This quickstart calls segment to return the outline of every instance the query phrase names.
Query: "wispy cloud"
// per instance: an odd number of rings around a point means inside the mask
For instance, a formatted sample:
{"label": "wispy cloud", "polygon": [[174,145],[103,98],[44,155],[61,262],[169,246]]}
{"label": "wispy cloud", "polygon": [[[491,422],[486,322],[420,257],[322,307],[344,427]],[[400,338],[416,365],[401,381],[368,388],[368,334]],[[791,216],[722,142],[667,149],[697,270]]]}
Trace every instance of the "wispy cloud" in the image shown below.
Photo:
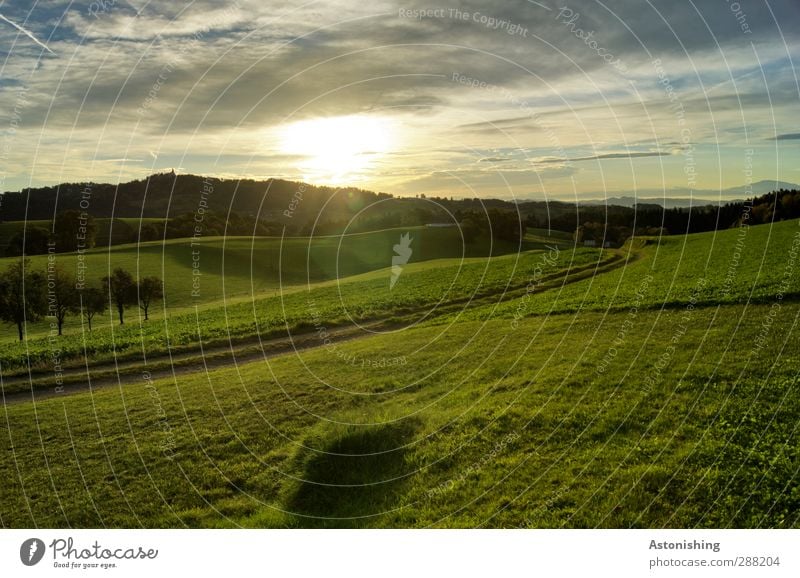
{"label": "wispy cloud", "polygon": [[501,162],[507,162],[512,160],[511,158],[507,157],[486,157],[485,158],[481,158],[478,162],[496,163]]}
{"label": "wispy cloud", "polygon": [[97,162],[118,163],[141,163],[145,160],[136,158],[121,157],[119,158],[110,158],[96,159]]}
{"label": "wispy cloud", "polygon": [[525,116],[518,116],[507,118],[503,118],[491,121],[485,121],[463,124],[462,124],[455,128],[472,130],[479,129],[492,129],[496,130],[500,127],[511,125],[515,125],[521,122],[528,122],[532,120],[532,116],[529,115]]}
{"label": "wispy cloud", "polygon": [[1,20],[9,24],[24,34],[29,38],[35,43],[44,49],[51,54],[55,54],[48,46],[36,38],[32,33],[21,26],[12,21],[0,13],[0,20]]}
{"label": "wispy cloud", "polygon": [[781,134],[767,140],[779,140],[777,141],[786,140],[800,140],[800,133],[789,133],[785,134]]}
{"label": "wispy cloud", "polygon": [[[392,154],[371,157],[374,178],[358,185],[401,194],[487,195],[538,194],[573,196],[576,192],[641,188],[686,187],[688,162],[696,163],[700,187],[741,185],[744,148],[759,148],[753,159],[753,177],[796,180],[791,162],[776,162],[799,142],[795,64],[800,53],[800,28],[776,25],[798,19],[798,0],[772,0],[770,9],[748,11],[749,42],[745,42],[735,17],[710,2],[697,2],[691,10],[679,3],[640,7],[614,1],[616,15],[592,0],[570,0],[570,6],[607,51],[623,58],[630,73],[623,76],[585,43],[556,23],[557,4],[547,11],[528,0],[508,0],[489,9],[479,0],[453,0],[448,6],[526,27],[528,36],[511,35],[471,19],[402,17],[399,8],[425,8],[422,1],[374,0],[367,9],[346,0],[298,4],[278,10],[262,0],[172,2],[168,0],[129,0],[105,3],[114,10],[92,11],[104,2],[40,2],[28,11],[1,2],[0,42],[9,47],[15,38],[28,49],[9,52],[0,84],[0,109],[17,113],[13,132],[1,133],[8,142],[5,187],[13,188],[71,180],[133,178],[175,164],[197,173],[303,179],[305,156],[284,154],[276,137],[284,124],[295,120],[369,114],[385,115],[397,120]],[[676,97],[673,103],[652,64],[658,57]],[[62,57],[67,46],[74,59],[39,58],[43,41]]]}
{"label": "wispy cloud", "polygon": [[628,159],[648,157],[655,157],[670,156],[674,153],[659,151],[653,151],[651,152],[631,152],[609,153],[587,156],[571,158],[548,157],[533,159],[534,164],[553,164],[573,162],[578,162],[594,160],[615,159]]}

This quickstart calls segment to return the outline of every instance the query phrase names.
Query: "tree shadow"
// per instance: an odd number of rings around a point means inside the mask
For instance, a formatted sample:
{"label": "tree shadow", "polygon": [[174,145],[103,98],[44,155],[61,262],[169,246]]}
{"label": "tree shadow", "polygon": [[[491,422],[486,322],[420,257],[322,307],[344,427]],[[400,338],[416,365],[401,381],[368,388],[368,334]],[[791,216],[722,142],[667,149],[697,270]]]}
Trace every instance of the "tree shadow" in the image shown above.
{"label": "tree shadow", "polygon": [[410,468],[406,462],[407,450],[402,447],[411,441],[420,424],[417,420],[407,419],[400,422],[378,426],[349,427],[327,438],[321,450],[315,451],[304,449],[297,459],[302,469],[301,480],[285,503],[285,509],[293,514],[294,525],[306,528],[328,527],[339,528],[364,527],[372,526],[380,515],[394,508],[402,496]]}

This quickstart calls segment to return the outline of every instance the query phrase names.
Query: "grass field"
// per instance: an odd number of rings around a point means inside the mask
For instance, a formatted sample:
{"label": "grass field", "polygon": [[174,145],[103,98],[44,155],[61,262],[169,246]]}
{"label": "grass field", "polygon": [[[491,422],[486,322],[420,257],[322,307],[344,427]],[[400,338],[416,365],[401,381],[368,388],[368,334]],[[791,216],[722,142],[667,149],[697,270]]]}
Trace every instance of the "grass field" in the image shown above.
{"label": "grass field", "polygon": [[[131,238],[136,236],[141,224],[151,223],[163,224],[164,219],[152,218],[119,218],[115,219],[105,218],[95,218],[96,228],[96,246],[104,247],[130,242]],[[27,222],[23,221],[8,221],[0,223],[0,256],[14,235],[23,231],[26,227],[40,227],[48,230],[52,229],[52,220],[32,220]]]}
{"label": "grass field", "polygon": [[[383,269],[259,299],[117,330],[102,329],[86,341],[64,340],[64,349],[78,356],[85,347],[94,361],[119,350],[163,349],[166,326],[171,344],[203,338],[207,343],[292,328],[306,331],[388,316],[403,320],[404,326],[380,330],[373,336],[250,363],[152,381],[146,371],[132,381],[94,391],[4,405],[0,446],[0,522],[3,526],[292,527],[793,527],[800,525],[798,430],[800,359],[796,346],[800,316],[800,221],[683,237],[637,240],[618,251],[567,248],[538,250],[486,259],[441,259],[407,265],[392,291],[384,258]],[[4,371],[24,352],[7,342],[0,351]]]}
{"label": "grass field", "polygon": [[[412,254],[409,263],[448,258],[471,258],[516,253],[520,248],[517,244],[481,238],[464,245],[458,229],[418,227],[347,235],[309,238],[235,237],[215,237],[158,241],[97,248],[88,251],[82,256],[88,283],[99,283],[101,278],[118,266],[141,276],[156,275],[164,280],[166,306],[173,308],[220,301],[231,298],[259,296],[266,291],[346,277],[391,266],[394,244],[398,243],[401,234],[408,232],[412,237]],[[68,271],[77,273],[78,254],[59,254],[56,261]],[[542,249],[548,240],[537,236],[536,240],[522,240],[522,250]],[[44,270],[47,262],[46,254],[30,257],[32,269]],[[193,295],[195,271],[202,277],[199,294]],[[8,267],[17,258],[2,258],[0,262],[0,271]]]}
{"label": "grass field", "polygon": [[[676,353],[660,372],[654,368],[682,315],[678,311],[641,313],[614,361],[599,375],[596,370],[627,315],[594,313],[527,319],[514,331],[506,320],[456,324],[441,337],[438,328],[424,328],[339,346],[355,363],[323,350],[173,380],[137,384],[37,403],[6,406],[0,455],[5,482],[0,488],[0,521],[10,526],[343,526],[550,527],[797,526],[800,504],[796,481],[799,358],[788,342],[796,330],[798,307],[792,304],[776,319],[761,353],[752,349],[770,307],[749,306],[745,323],[740,325],[741,306],[697,309]],[[361,361],[392,355],[408,362],[387,368],[364,367]],[[646,387],[648,373],[659,377]]]}
{"label": "grass field", "polygon": [[[693,300],[702,305],[771,301],[780,289],[787,299],[800,298],[800,266],[791,255],[794,246],[795,256],[800,244],[800,221],[792,220],[775,224],[682,236],[638,239],[621,249],[638,257],[625,267],[576,283],[565,286],[557,292],[532,293],[525,303],[525,314],[539,314],[593,310],[625,310],[635,305],[647,307],[679,307]],[[510,315],[516,311],[518,304],[510,303],[493,311],[493,315]],[[476,311],[478,317],[486,312]]]}
{"label": "grass field", "polygon": [[[161,254],[185,254],[185,260],[163,269],[167,295],[162,313],[146,323],[139,323],[134,313],[121,328],[111,312],[96,320],[94,332],[81,331],[79,318],[68,318],[67,335],[53,343],[49,338],[47,322],[31,327],[26,342],[15,341],[10,327],[5,340],[0,342],[0,361],[6,371],[24,366],[26,359],[34,365],[48,363],[56,346],[63,361],[88,355],[95,360],[143,348],[148,354],[165,353],[169,346],[185,345],[202,340],[215,341],[270,335],[307,328],[313,313],[328,327],[354,319],[384,318],[449,301],[465,299],[485,293],[501,292],[508,286],[524,285],[531,269],[540,265],[542,250],[485,259],[469,258],[440,259],[462,251],[460,242],[454,242],[455,229],[421,229],[415,232],[418,249],[405,269],[396,291],[389,287],[392,241],[397,242],[400,233],[393,231],[313,240],[309,253],[307,239],[289,239],[280,253],[280,242],[270,239],[247,240],[239,238],[223,240],[213,239],[199,249],[201,256],[199,291],[204,298],[192,299],[191,247],[188,241],[144,244],[142,248],[119,246],[110,254],[114,265],[135,270],[137,256],[150,267],[142,274],[159,274]],[[543,264],[550,273],[569,267],[585,266],[601,258],[601,251],[582,249],[574,252],[560,251],[557,259]],[[107,275],[109,252],[94,252],[86,256],[88,269]],[[314,273],[310,280],[327,281],[311,284],[305,272],[308,261]],[[44,267],[44,256],[32,261],[32,267]],[[337,269],[340,276],[347,275],[346,281],[337,282]],[[480,251],[478,243],[467,251]],[[69,337],[69,332],[78,333],[78,339]],[[191,304],[206,305],[195,310]],[[342,265],[337,267],[337,252]]]}

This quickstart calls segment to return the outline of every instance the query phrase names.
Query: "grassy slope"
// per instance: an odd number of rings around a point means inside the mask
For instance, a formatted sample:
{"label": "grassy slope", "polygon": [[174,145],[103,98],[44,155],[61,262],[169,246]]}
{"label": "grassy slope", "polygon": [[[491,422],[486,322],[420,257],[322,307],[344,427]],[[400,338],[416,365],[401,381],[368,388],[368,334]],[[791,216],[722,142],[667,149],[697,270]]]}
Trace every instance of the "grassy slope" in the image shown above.
{"label": "grassy slope", "polygon": [[[117,219],[99,218],[95,220],[97,226],[96,243],[99,246],[115,245],[126,241],[131,231],[137,232],[141,224],[150,223],[162,224],[164,220],[156,218],[121,218]],[[0,223],[0,255],[4,251],[10,240],[17,233],[23,231],[27,227],[37,226],[50,230],[53,222],[49,220],[32,220],[30,221],[8,221]]]}
{"label": "grassy slope", "polygon": [[341,282],[327,282],[313,285],[307,290],[284,291],[250,301],[239,299],[224,307],[211,307],[196,311],[169,313],[168,317],[139,324],[134,317],[122,328],[108,315],[95,321],[95,331],[85,333],[78,339],[66,336],[51,344],[46,337],[34,338],[22,343],[8,340],[0,345],[0,361],[6,371],[22,368],[26,359],[35,365],[48,366],[53,348],[58,346],[62,360],[77,359],[86,355],[94,360],[144,351],[149,355],[167,352],[167,346],[187,346],[197,343],[199,334],[206,343],[274,336],[286,332],[287,325],[293,332],[308,331],[316,325],[331,327],[354,319],[362,321],[402,314],[410,315],[415,311],[413,321],[422,321],[435,311],[438,302],[475,297],[485,293],[502,292],[508,285],[525,286],[533,268],[539,267],[546,275],[571,267],[588,266],[607,256],[596,250],[580,249],[574,252],[561,251],[552,263],[543,263],[544,252],[531,252],[488,259],[444,260],[411,264],[405,267],[395,289],[390,288],[391,271],[386,269],[349,278]]}
{"label": "grassy slope", "polygon": [[[5,408],[0,453],[5,482],[0,488],[0,521],[6,526],[231,526],[639,526],[797,526],[800,503],[797,487],[798,355],[789,345],[797,333],[797,305],[785,306],[758,353],[751,347],[769,307],[750,306],[739,326],[740,305],[696,310],[678,349],[658,374],[654,362],[664,353],[682,312],[641,313],[613,362],[600,375],[595,371],[627,316],[594,314],[528,319],[513,331],[508,320],[455,324],[443,336],[437,326],[337,346],[337,350],[325,350],[156,383],[154,388],[141,384]],[[405,365],[366,369],[361,360],[405,356]],[[659,376],[649,389],[644,386],[646,375]],[[172,459],[161,450],[174,443]]]}
{"label": "grassy slope", "polygon": [[[515,244],[479,239],[469,245],[463,245],[458,229],[421,227],[330,237],[281,239],[262,237],[253,238],[231,237],[200,238],[194,241],[183,239],[95,248],[85,254],[87,281],[97,283],[114,268],[121,267],[142,276],[157,275],[165,281],[165,305],[173,312],[199,305],[216,304],[273,294],[279,289],[345,277],[388,267],[393,255],[393,245],[398,242],[401,233],[410,232],[413,237],[411,263],[447,258],[475,257],[506,254],[518,250]],[[77,272],[78,257],[74,254],[57,255],[57,261],[68,271]],[[193,296],[193,250],[198,251],[196,267],[200,274],[199,294]],[[46,322],[30,324],[29,336],[43,335],[49,330]],[[47,255],[31,256],[31,267],[42,270],[46,269]],[[524,240],[523,249],[543,248],[546,239]],[[67,317],[66,330],[80,332],[80,323],[76,316]],[[0,340],[13,341],[17,330],[8,326]],[[0,258],[0,272],[13,262],[14,258]],[[158,317],[159,303],[154,309]],[[129,315],[136,316],[135,307]]]}
{"label": "grassy slope", "polygon": [[[399,241],[400,234],[409,231],[413,238],[411,263],[444,258],[489,256],[490,247],[487,238],[464,247],[457,229],[408,228],[340,236],[318,237],[311,240],[305,238],[237,237],[215,237],[192,239],[178,239],[96,248],[86,252],[87,280],[97,282],[113,268],[120,267],[144,275],[159,275],[165,280],[167,306],[182,306],[190,303],[217,301],[226,296],[246,295],[265,290],[339,278],[387,267],[393,255],[392,246]],[[203,278],[200,298],[192,298],[193,249],[199,251],[199,268]],[[57,257],[59,263],[69,271],[75,271],[78,258],[76,254],[64,254]],[[505,254],[517,249],[509,243],[495,241],[493,254]],[[42,269],[46,266],[47,256],[31,256],[32,267]],[[0,259],[0,270],[5,269],[14,259]]]}
{"label": "grassy slope", "polygon": [[[800,248],[800,219],[767,225],[683,236],[640,239],[622,248],[637,258],[627,266],[581,282],[568,285],[558,292],[533,293],[525,302],[525,314],[541,314],[587,310],[625,310],[638,303],[645,307],[679,307],[694,298],[700,305],[771,301],[784,281],[787,265],[793,263],[790,253],[793,243]],[[786,287],[785,299],[800,298],[800,263],[795,263]],[[513,315],[519,303],[509,303],[493,311],[493,315]],[[640,299],[637,295],[641,290],[644,296]],[[486,312],[476,311],[478,317]],[[645,283],[648,274],[652,278]]]}
{"label": "grassy slope", "polygon": [[[797,527],[800,508],[798,446],[798,304],[775,299],[775,271],[783,269],[798,222],[748,230],[748,249],[737,271],[725,306],[687,307],[696,279],[703,273],[711,295],[721,295],[736,230],[717,235],[712,253],[696,254],[712,245],[708,235],[685,238],[694,265],[680,277],[682,292],[663,286],[680,267],[681,238],[644,248],[644,258],[592,280],[597,310],[512,320],[522,299],[487,320],[430,326],[235,368],[140,385],[5,407],[0,462],[9,482],[0,488],[0,521],[3,525],[288,526],[696,526]],[[566,310],[577,311],[586,291],[579,282],[560,289]],[[655,277],[635,314],[629,308],[645,270]],[[525,300],[551,309],[559,289]],[[754,265],[763,255],[771,271],[764,276]],[[381,362],[401,357],[406,363],[380,368]],[[171,460],[162,453],[163,445],[175,445]],[[766,304],[745,304],[751,292]],[[530,260],[522,270],[523,279],[536,264]],[[716,264],[709,270],[696,269],[699,262]],[[796,268],[790,286],[799,287]]]}

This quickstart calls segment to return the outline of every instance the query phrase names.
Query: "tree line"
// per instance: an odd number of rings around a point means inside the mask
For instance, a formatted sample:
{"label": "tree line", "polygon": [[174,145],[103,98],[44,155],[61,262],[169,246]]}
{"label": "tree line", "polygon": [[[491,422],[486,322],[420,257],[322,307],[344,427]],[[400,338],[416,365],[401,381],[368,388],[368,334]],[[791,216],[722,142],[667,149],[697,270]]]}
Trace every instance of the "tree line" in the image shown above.
{"label": "tree line", "polygon": [[468,199],[426,198],[423,194],[418,198],[393,199],[388,203],[383,203],[380,211],[365,212],[356,219],[341,218],[315,219],[295,229],[287,228],[288,234],[311,235],[332,235],[344,232],[361,232],[379,229],[453,222],[459,223],[468,243],[477,238],[489,234],[495,239],[517,242],[526,227],[571,232],[577,240],[607,241],[619,245],[632,235],[660,235],[696,233],[730,228],[745,222],[754,225],[789,219],[800,218],[800,191],[781,189],[751,199],[718,205],[706,205],[665,209],[657,204],[645,203],[634,206],[580,204],[560,202],[521,201],[515,204],[495,199]]}
{"label": "tree line", "polygon": [[[420,196],[416,198],[395,198],[379,193],[354,204],[362,207],[364,200],[382,200],[379,210],[362,212],[354,219],[347,210],[325,210],[326,218],[306,219],[300,215],[288,220],[279,218],[274,211],[263,213],[263,217],[211,210],[186,212],[161,222],[140,222],[138,228],[118,219],[108,224],[109,244],[192,237],[199,232],[205,237],[224,235],[260,236],[269,235],[331,235],[345,232],[360,232],[396,227],[456,222],[461,226],[467,243],[486,236],[517,243],[526,227],[550,229],[572,233],[577,241],[588,240],[606,241],[619,245],[631,235],[694,233],[729,228],[745,221],[752,225],[800,217],[800,191],[782,189],[744,201],[732,202],[720,206],[712,205],[667,209],[655,204],[640,204],[633,207],[577,204],[558,202],[523,201],[515,204],[496,199],[458,199]],[[83,211],[69,209],[57,213],[50,229],[37,225],[26,227],[12,236],[5,250],[7,257],[74,251],[95,246],[99,232],[95,217]]]}
{"label": "tree line", "polygon": [[304,199],[299,208],[304,217],[318,214],[322,208],[352,215],[364,206],[391,195],[349,187],[344,188],[320,186],[279,179],[254,180],[250,179],[228,179],[186,174],[176,174],[170,171],[123,183],[105,183],[79,182],[32,188],[24,188],[18,192],[5,192],[0,203],[0,220],[11,221],[51,219],[55,211],[63,209],[86,209],[98,218],[166,218],[176,215],[196,212],[201,196],[206,193],[209,210],[225,215],[232,213],[270,218],[282,213],[298,190],[302,190]]}
{"label": "tree line", "polygon": [[143,277],[137,281],[130,272],[118,267],[109,275],[102,278],[99,285],[79,284],[75,278],[62,267],[50,261],[45,271],[32,270],[28,259],[13,263],[6,271],[0,281],[0,320],[17,327],[19,339],[23,341],[26,322],[36,322],[45,317],[52,317],[51,327],[61,336],[65,319],[70,313],[84,317],[91,332],[93,318],[107,309],[116,309],[119,323],[124,325],[124,313],[127,306],[138,305],[144,314],[144,319],[148,320],[149,309],[153,303],[163,298],[163,284],[160,278],[153,276]]}
{"label": "tree line", "polygon": [[6,256],[14,257],[25,255],[44,254],[49,252],[51,247],[57,252],[72,252],[82,249],[89,249],[95,246],[97,227],[94,217],[84,212],[75,210],[66,210],[58,213],[52,221],[52,228],[49,229],[40,225],[25,226],[11,237],[4,251]]}
{"label": "tree line", "polygon": [[[226,216],[210,211],[201,214],[185,213],[161,222],[141,222],[139,228],[117,218],[108,224],[108,245],[154,241],[195,236],[198,227],[204,237],[228,235],[239,236],[252,236],[281,235],[281,228],[275,224],[271,226],[255,218],[234,213]],[[50,228],[38,224],[22,226],[9,240],[3,252],[8,257],[45,254],[54,251],[60,253],[93,248],[98,244],[99,228],[95,217],[85,212],[70,209],[57,213]]]}
{"label": "tree line", "polygon": [[514,211],[489,208],[481,211],[470,209],[458,209],[452,212],[437,207],[413,206],[395,199],[393,204],[384,204],[384,208],[374,214],[364,213],[357,218],[348,220],[344,219],[312,220],[305,225],[292,229],[287,226],[287,232],[303,236],[320,235],[338,235],[344,233],[366,232],[399,227],[415,227],[433,224],[442,224],[459,225],[466,244],[470,244],[481,237],[516,242],[520,240],[523,230],[522,221]]}
{"label": "tree line", "polygon": [[720,206],[710,205],[665,209],[658,205],[644,204],[633,207],[595,205],[580,205],[570,211],[550,214],[544,217],[535,213],[528,213],[526,222],[529,227],[548,228],[566,232],[574,232],[581,227],[587,230],[603,226],[612,231],[625,228],[638,235],[646,234],[645,230],[660,229],[663,234],[687,234],[726,229],[745,223],[751,225],[763,224],[778,221],[800,218],[800,191],[781,189],[743,201],[730,202]]}

